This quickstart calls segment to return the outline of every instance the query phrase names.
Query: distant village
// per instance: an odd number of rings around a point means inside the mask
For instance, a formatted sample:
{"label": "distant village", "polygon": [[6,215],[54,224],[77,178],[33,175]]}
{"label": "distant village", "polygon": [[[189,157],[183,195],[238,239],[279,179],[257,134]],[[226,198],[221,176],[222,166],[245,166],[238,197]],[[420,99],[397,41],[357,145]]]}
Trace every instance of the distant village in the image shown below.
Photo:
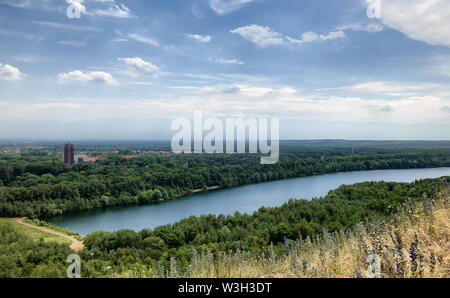
{"label": "distant village", "polygon": [[18,147],[20,146],[12,144],[7,146],[3,145],[0,150],[0,155],[19,155],[23,152],[21,151],[32,150],[37,150],[45,148],[43,146],[35,145],[29,145]]}
{"label": "distant village", "polygon": [[[67,164],[88,163],[94,163],[100,160],[105,160],[109,157],[105,155],[90,154],[89,152],[76,152],[75,146],[71,144],[64,145],[64,149],[62,161]],[[34,150],[42,150],[48,148],[40,145],[31,145],[13,144],[3,145],[3,143],[0,147],[0,155],[15,155],[19,156],[23,153],[28,152]],[[170,151],[144,150],[134,150],[126,153],[129,154],[122,154],[121,157],[128,159],[137,158],[144,155],[154,154],[157,155],[171,155],[174,153]],[[121,151],[117,150],[112,151],[106,151],[105,153],[121,154]]]}
{"label": "distant village", "polygon": [[[75,154],[75,146],[72,144],[66,144],[64,148],[64,155],[63,159],[65,164],[88,163],[95,162],[99,160],[105,160],[109,157],[103,155],[97,156],[90,156],[86,153]],[[168,151],[159,151],[149,150],[147,151],[132,151],[133,154],[123,155],[121,157],[128,159],[137,158],[141,156],[150,154],[165,155],[171,155],[175,153]],[[113,153],[119,154],[120,152],[119,150],[111,151]]]}

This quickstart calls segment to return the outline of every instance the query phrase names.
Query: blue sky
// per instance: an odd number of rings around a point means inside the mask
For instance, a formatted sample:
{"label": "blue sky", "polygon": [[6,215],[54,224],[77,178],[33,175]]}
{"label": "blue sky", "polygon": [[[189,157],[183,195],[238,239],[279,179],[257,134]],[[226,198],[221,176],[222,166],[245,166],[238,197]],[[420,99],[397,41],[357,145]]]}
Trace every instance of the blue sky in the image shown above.
{"label": "blue sky", "polygon": [[[381,18],[369,18],[367,13],[368,3],[364,0],[174,0],[168,1],[146,0],[0,0],[0,138],[66,138],[72,140],[86,138],[117,139],[167,139],[171,137],[170,122],[177,117],[192,118],[194,110],[202,110],[206,116],[229,117],[280,117],[280,136],[284,139],[344,138],[349,139],[450,139],[450,3],[445,0],[380,0]],[[79,9],[80,18],[68,18],[66,10],[70,5]]]}

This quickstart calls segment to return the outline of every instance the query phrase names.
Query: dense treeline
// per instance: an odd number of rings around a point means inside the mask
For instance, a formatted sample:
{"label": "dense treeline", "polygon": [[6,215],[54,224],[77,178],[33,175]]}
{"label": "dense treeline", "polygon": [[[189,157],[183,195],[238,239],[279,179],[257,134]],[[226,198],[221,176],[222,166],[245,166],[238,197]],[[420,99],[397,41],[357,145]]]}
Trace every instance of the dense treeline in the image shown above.
{"label": "dense treeline", "polygon": [[450,166],[450,149],[425,149],[403,150],[359,149],[359,154],[348,148],[303,148],[286,147],[286,151],[276,165],[260,165],[258,155],[178,155],[162,156],[153,154],[127,159],[118,154],[109,154],[108,159],[89,164],[64,165],[58,158],[50,156],[25,155],[16,157],[0,156],[0,216],[7,217],[25,216],[32,218],[44,218],[66,213],[107,207],[149,203],[164,200],[170,200],[189,193],[197,189],[205,189],[212,186],[219,186],[223,188],[288,178],[346,171],[385,169],[400,169]]}

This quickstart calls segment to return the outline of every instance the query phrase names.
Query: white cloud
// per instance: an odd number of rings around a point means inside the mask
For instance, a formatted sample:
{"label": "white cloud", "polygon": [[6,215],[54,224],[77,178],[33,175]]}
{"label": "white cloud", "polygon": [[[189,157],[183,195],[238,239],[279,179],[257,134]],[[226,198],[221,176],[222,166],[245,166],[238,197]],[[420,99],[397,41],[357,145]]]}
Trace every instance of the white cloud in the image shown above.
{"label": "white cloud", "polygon": [[392,96],[400,96],[404,97],[409,96],[416,96],[426,92],[436,91],[438,89],[443,86],[433,83],[410,83],[396,82],[376,81],[374,82],[361,83],[355,85],[336,88],[320,89],[323,90],[345,90],[357,92],[362,92],[380,94]]}
{"label": "white cloud", "polygon": [[[40,10],[56,12],[60,12],[62,7],[60,6],[61,2],[66,0],[10,0],[0,0],[0,4],[3,5],[7,5],[13,7],[21,8],[26,9],[36,9]],[[67,7],[64,7],[64,11],[65,9]],[[59,2],[60,3],[55,3],[55,2]]]}
{"label": "white cloud", "polygon": [[319,40],[319,35],[314,32],[309,31],[302,34],[302,38],[300,39],[296,39],[289,37],[287,37],[288,40],[293,43],[304,43],[313,42]]}
{"label": "white cloud", "polygon": [[192,34],[187,34],[186,36],[191,39],[204,43],[207,43],[211,41],[211,36],[207,35],[203,36],[204,35]]}
{"label": "white cloud", "polygon": [[139,34],[133,33],[132,34],[128,34],[127,37],[142,43],[151,45],[157,47],[159,46],[159,42],[151,38],[146,37]]}
{"label": "white cloud", "polygon": [[20,80],[26,76],[17,68],[7,64],[4,64],[0,63],[0,80],[12,81],[16,81]]}
{"label": "white cloud", "polygon": [[70,46],[77,47],[82,47],[86,45],[85,42],[77,41],[69,41],[61,40],[63,41],[58,41],[59,44]]}
{"label": "white cloud", "polygon": [[112,3],[108,8],[104,9],[96,9],[92,11],[93,14],[99,16],[105,16],[121,18],[128,18],[132,17],[130,10],[128,7],[122,4],[116,4]]}
{"label": "white cloud", "polygon": [[348,24],[336,27],[337,32],[338,31],[344,31],[348,30],[355,31],[377,32],[380,32],[384,30],[384,28],[381,24],[375,23],[366,24],[356,23],[351,23],[353,24]]}
{"label": "white cloud", "polygon": [[410,38],[428,43],[432,45],[439,45],[450,46],[450,1],[446,0],[387,0],[382,2],[381,13],[383,23],[387,26],[402,32]]}
{"label": "white cloud", "polygon": [[[233,92],[226,92],[227,86],[194,87],[180,86],[176,88],[183,91],[183,95],[158,99],[154,98],[141,98],[137,99],[121,98],[99,100],[94,98],[55,100],[31,102],[0,101],[0,118],[5,121],[18,120],[33,120],[60,119],[64,121],[73,117],[73,112],[77,112],[78,120],[98,120],[115,117],[122,119],[127,118],[132,119],[154,117],[166,118],[192,116],[192,111],[202,106],[204,114],[210,116],[275,117],[279,117],[285,120],[294,119],[308,121],[319,121],[323,123],[352,123],[359,125],[366,123],[376,123],[387,125],[427,124],[440,123],[448,126],[449,104],[445,98],[432,95],[404,97],[397,100],[383,99],[368,99],[361,97],[325,96],[318,94],[302,94],[289,87],[272,87],[268,85],[229,85],[233,87]],[[201,91],[193,94],[188,90]]]}
{"label": "white cloud", "polygon": [[239,9],[244,5],[253,1],[254,0],[210,0],[210,6],[217,14],[222,15],[232,12]]}
{"label": "white cloud", "polygon": [[31,3],[30,0],[21,0],[23,1],[17,0],[0,0],[0,4],[16,7],[21,8],[27,8],[31,7]]}
{"label": "white cloud", "polygon": [[197,93],[215,94],[218,93],[235,93],[240,91],[239,87],[238,86],[230,85],[231,86],[225,85],[220,85],[216,86],[208,86],[204,87],[194,86],[171,86],[167,87],[168,89],[177,90],[182,90],[185,92],[189,92],[189,91]]}
{"label": "white cloud", "polygon": [[270,45],[279,45],[284,43],[283,35],[274,31],[267,26],[263,27],[258,25],[253,24],[253,25],[241,27],[231,31],[231,33],[238,34],[250,41],[262,47]]}
{"label": "white cloud", "polygon": [[96,32],[101,31],[101,29],[96,27],[68,24],[54,22],[40,21],[33,21],[32,23],[34,24],[46,26],[58,29],[69,30],[81,31],[85,31]]}
{"label": "white cloud", "polygon": [[279,45],[287,43],[301,44],[305,43],[309,43],[317,41],[324,41],[347,37],[343,31],[330,32],[326,35],[320,35],[316,33],[311,31],[303,33],[301,39],[293,38],[274,31],[268,27],[264,27],[257,25],[253,25],[241,27],[231,31],[231,33],[239,34],[246,39],[262,47],[270,45]]}
{"label": "white cloud", "polygon": [[108,6],[104,8],[97,8],[88,10],[84,4],[85,0],[66,0],[67,3],[75,8],[79,12],[82,14],[92,16],[98,16],[102,17],[102,16],[122,18],[128,18],[132,17],[131,13],[129,8],[123,4],[116,4],[114,0],[90,0],[89,2],[101,3],[101,6]]}
{"label": "white cloud", "polygon": [[129,82],[127,83],[131,85],[144,86],[153,86],[154,84],[153,82],[149,82],[135,81],[131,81],[133,82]]}
{"label": "white cloud", "polygon": [[224,58],[215,59],[211,57],[209,57],[208,61],[212,61],[223,64],[228,64],[243,65],[244,63],[245,62],[241,61],[234,59],[222,59]]}
{"label": "white cloud", "polygon": [[118,83],[116,79],[110,74],[105,72],[94,71],[90,72],[84,72],[77,70],[66,73],[59,73],[59,83],[80,82],[86,82],[103,83],[113,85],[117,85]]}
{"label": "white cloud", "polygon": [[298,92],[293,88],[288,86],[280,87],[274,87],[257,85],[243,84],[218,84],[220,85],[202,86],[172,86],[167,88],[177,90],[190,91],[196,93],[204,94],[205,93],[210,94],[225,95],[234,94],[241,97],[242,100],[253,98],[257,98],[269,96],[277,96],[288,97]]}
{"label": "white cloud", "polygon": [[302,38],[300,39],[295,39],[287,36],[286,38],[289,42],[298,44],[307,43],[313,42],[321,40],[325,41],[326,40],[331,40],[340,38],[344,38],[346,36],[344,32],[342,31],[331,32],[327,35],[318,35],[317,33],[309,31],[302,34]]}
{"label": "white cloud", "polygon": [[[269,82],[252,83],[233,80],[230,84],[196,83],[185,86],[178,86],[165,90],[162,97],[157,95],[146,97],[141,96],[105,98],[65,98],[43,99],[39,101],[6,100],[0,101],[0,118],[6,123],[22,123],[26,121],[47,121],[51,119],[53,123],[64,125],[74,120],[89,130],[90,123],[103,124],[115,134],[117,129],[110,129],[113,122],[126,127],[120,134],[128,134],[148,123],[148,119],[154,118],[159,130],[164,131],[164,121],[168,119],[167,130],[170,125],[170,119],[177,117],[191,118],[194,110],[201,107],[206,117],[255,117],[279,117],[287,126],[288,121],[302,121],[294,129],[302,131],[294,136],[301,139],[302,133],[311,133],[307,136],[315,137],[349,138],[348,129],[364,130],[368,127],[376,128],[378,134],[382,139],[391,136],[401,138],[397,131],[391,134],[386,129],[390,128],[409,127],[417,139],[416,128],[423,127],[426,132],[423,136],[427,138],[437,135],[429,132],[438,131],[441,138],[449,138],[449,105],[448,97],[437,94],[431,90],[422,95],[388,98],[383,94],[366,98],[364,94],[347,96],[316,92],[305,93],[288,86],[273,85]],[[320,134],[313,128],[315,123],[319,123],[327,134]],[[371,128],[365,132],[364,138],[374,138],[374,132]],[[147,83],[143,80],[134,84],[144,86],[133,88],[137,90],[145,88]],[[340,130],[337,127],[343,125],[347,128],[342,131],[328,135],[328,131]],[[286,133],[288,128],[284,127],[282,133]]]}
{"label": "white cloud", "polygon": [[0,34],[3,35],[18,37],[26,39],[26,40],[39,42],[45,39],[45,37],[41,36],[35,36],[37,35],[21,32],[5,29],[0,28]]}
{"label": "white cloud", "polygon": [[346,37],[345,33],[342,31],[338,31],[334,32],[330,32],[326,35],[321,35],[319,36],[321,40],[331,40],[335,39],[342,38]]}
{"label": "white cloud", "polygon": [[140,58],[136,57],[134,58],[119,58],[118,60],[125,63],[127,65],[127,69],[126,73],[132,77],[136,77],[140,75],[156,75],[159,71],[160,73],[160,68],[157,66]]}
{"label": "white cloud", "polygon": [[111,42],[125,42],[129,40],[125,38],[115,38],[111,40],[113,41]]}

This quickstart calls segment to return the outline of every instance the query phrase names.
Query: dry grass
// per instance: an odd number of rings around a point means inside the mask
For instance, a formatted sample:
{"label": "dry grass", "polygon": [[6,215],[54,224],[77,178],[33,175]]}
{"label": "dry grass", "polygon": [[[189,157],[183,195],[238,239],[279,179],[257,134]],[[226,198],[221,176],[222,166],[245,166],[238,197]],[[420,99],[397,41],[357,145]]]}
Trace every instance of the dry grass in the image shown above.
{"label": "dry grass", "polygon": [[[276,277],[301,278],[321,277],[328,278],[347,278],[368,277],[367,269],[369,265],[367,259],[369,255],[376,254],[381,258],[381,277],[393,278],[412,277],[435,278],[450,277],[450,220],[449,191],[441,193],[435,200],[424,200],[422,204],[408,206],[390,221],[384,222],[358,224],[352,232],[326,233],[313,239],[308,238],[300,241],[290,241],[285,243],[286,255],[278,258],[273,252],[262,256],[251,256],[244,252],[224,254],[215,257],[210,253],[197,254],[194,249],[192,263],[186,273],[181,276],[200,278]],[[179,277],[175,262],[167,276],[171,277]]]}
{"label": "dry grass", "polygon": [[[285,255],[279,257],[272,248],[266,255],[252,255],[244,251],[222,253],[215,255],[207,251],[199,253],[192,247],[192,261],[188,268],[182,271],[178,268],[176,260],[172,257],[169,271],[165,270],[160,264],[156,270],[137,263],[134,269],[120,273],[120,277],[218,278],[370,278],[368,270],[369,264],[367,260],[369,256],[376,254],[381,260],[380,278],[450,278],[450,188],[432,199],[425,198],[421,204],[408,204],[397,214],[391,220],[371,223],[359,223],[352,231],[333,233],[324,231],[322,235],[297,241],[285,241]],[[138,276],[133,272],[141,272]]]}

